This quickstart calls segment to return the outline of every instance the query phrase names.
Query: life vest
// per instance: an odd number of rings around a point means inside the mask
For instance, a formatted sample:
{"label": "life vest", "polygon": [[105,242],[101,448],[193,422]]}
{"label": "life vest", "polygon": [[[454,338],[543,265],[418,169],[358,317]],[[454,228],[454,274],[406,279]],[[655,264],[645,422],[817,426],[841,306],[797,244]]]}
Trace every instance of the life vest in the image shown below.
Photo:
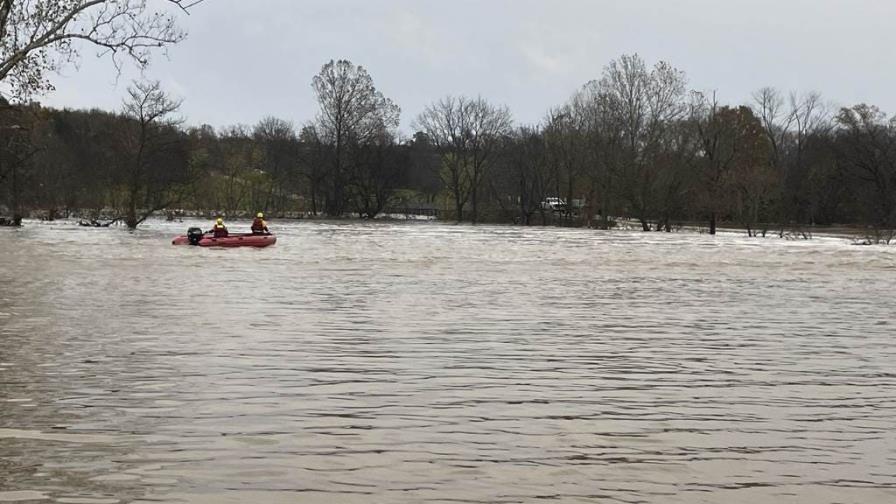
{"label": "life vest", "polygon": [[222,225],[215,224],[213,228],[213,234],[216,238],[228,236],[228,232],[226,226]]}
{"label": "life vest", "polygon": [[251,232],[258,234],[267,232],[267,228],[266,223],[262,218],[258,218],[256,217],[253,221],[251,228]]}

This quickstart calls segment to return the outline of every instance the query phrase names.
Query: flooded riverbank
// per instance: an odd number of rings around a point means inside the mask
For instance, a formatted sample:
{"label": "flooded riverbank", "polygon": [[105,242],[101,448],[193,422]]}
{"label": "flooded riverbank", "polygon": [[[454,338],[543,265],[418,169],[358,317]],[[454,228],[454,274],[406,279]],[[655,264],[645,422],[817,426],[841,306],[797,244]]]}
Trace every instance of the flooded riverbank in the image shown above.
{"label": "flooded riverbank", "polygon": [[277,225],[278,245],[265,250],[215,250],[170,246],[170,238],[190,225],[153,221],[142,231],[87,229],[65,222],[0,232],[0,501],[73,503],[162,502],[634,502],[667,503],[844,502],[887,503],[896,501],[896,351],[893,289],[896,278],[896,248],[856,247],[841,239],[798,241],[700,235],[434,224],[297,222]]}

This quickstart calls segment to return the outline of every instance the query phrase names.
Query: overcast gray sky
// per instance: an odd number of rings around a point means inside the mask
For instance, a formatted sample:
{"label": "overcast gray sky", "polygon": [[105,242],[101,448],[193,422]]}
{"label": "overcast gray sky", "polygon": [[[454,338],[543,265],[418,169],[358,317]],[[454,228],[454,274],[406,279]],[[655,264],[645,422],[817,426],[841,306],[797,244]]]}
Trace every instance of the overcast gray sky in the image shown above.
{"label": "overcast gray sky", "polygon": [[[724,102],[747,102],[752,91],[767,84],[787,90],[818,91],[836,105],[869,102],[896,114],[896,0],[300,0],[207,0],[181,21],[190,34],[188,40],[170,50],[168,58],[158,56],[146,76],[160,80],[172,93],[184,99],[183,114],[190,124],[252,124],[268,114],[302,123],[312,119],[317,109],[310,81],[327,60],[344,58],[367,68],[379,89],[402,107],[402,130],[410,132],[410,123],[426,104],[447,94],[479,95],[510,107],[518,123],[537,123],[549,108],[562,103],[582,84],[598,77],[606,63],[624,53],[638,53],[650,64],[663,59],[687,73],[692,89],[717,90]],[[94,59],[92,50],[85,50],[81,66],[54,80],[58,90],[40,101],[52,106],[119,108],[130,73],[117,80],[111,63]]]}

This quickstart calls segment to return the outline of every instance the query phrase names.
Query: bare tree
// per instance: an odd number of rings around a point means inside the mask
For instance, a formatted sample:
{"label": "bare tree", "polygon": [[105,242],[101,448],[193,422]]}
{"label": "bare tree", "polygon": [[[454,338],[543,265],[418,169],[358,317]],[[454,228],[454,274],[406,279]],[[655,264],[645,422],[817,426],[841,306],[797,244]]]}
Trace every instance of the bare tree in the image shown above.
{"label": "bare tree", "polygon": [[136,82],[128,88],[128,96],[124,102],[123,113],[129,120],[121,134],[123,149],[121,180],[124,190],[124,220],[129,228],[135,228],[153,213],[174,203],[182,196],[183,187],[189,180],[189,161],[185,142],[178,127],[180,120],[172,115],[180,108],[181,102],[171,98],[163,91],[158,81],[142,82]]}
{"label": "bare tree", "polygon": [[478,192],[487,171],[488,164],[495,153],[503,136],[509,134],[512,124],[509,109],[492,105],[482,98],[453,97],[449,96],[429,105],[416,120],[416,125],[427,135],[438,151],[444,166],[443,181],[454,197],[457,221],[463,220],[463,210],[468,200],[472,203],[471,221],[476,224],[478,216]]}
{"label": "bare tree", "polygon": [[4,196],[4,186],[9,185],[9,201],[11,208],[11,219],[0,218],[0,224],[20,225],[22,219],[21,196],[23,185],[23,170],[30,160],[40,149],[35,146],[31,138],[31,123],[35,122],[28,112],[17,106],[11,106],[0,97],[0,197]]}
{"label": "bare tree", "polygon": [[786,125],[792,131],[798,165],[802,166],[804,153],[806,149],[806,143],[809,136],[814,133],[829,130],[831,126],[831,115],[818,92],[812,92],[801,95],[794,92],[789,95],[790,110],[787,118]]}
{"label": "bare tree", "polygon": [[576,107],[568,105],[549,112],[544,125],[544,134],[547,159],[554,173],[551,178],[554,187],[550,188],[553,192],[553,196],[562,198],[566,205],[562,207],[562,215],[565,223],[569,224],[573,210],[573,202],[576,188],[586,169],[586,155],[585,128],[586,116]]}
{"label": "bare tree", "polygon": [[754,114],[760,119],[771,148],[771,154],[768,159],[772,167],[778,167],[780,163],[781,151],[792,122],[792,115],[788,114],[783,110],[784,98],[778,90],[772,87],[765,87],[753,93],[754,107]]}
{"label": "bare tree", "polygon": [[745,205],[754,204],[760,196],[754,193],[757,187],[762,187],[763,172],[760,165],[766,164],[767,148],[768,143],[761,122],[749,107],[743,106],[734,108],[720,105],[714,93],[710,96],[695,93],[691,113],[691,121],[695,128],[700,150],[695,160],[697,177],[696,185],[698,207],[709,221],[709,233],[715,235],[719,219],[731,213],[740,213],[740,217],[746,221],[748,232],[752,236],[752,215],[758,216],[758,208],[751,212],[736,208],[736,202],[740,201]]}
{"label": "bare tree", "polygon": [[661,156],[667,130],[686,114],[686,79],[684,73],[661,61],[650,70],[638,55],[624,55],[617,60],[611,61],[600,80],[587,84],[592,95],[598,97],[606,118],[619,130],[610,134],[619,135],[619,155],[613,165],[619,194],[626,200],[646,231],[650,230],[649,219],[654,211],[657,156]]}
{"label": "bare tree", "polygon": [[611,225],[609,215],[613,206],[614,184],[614,174],[618,173],[623,155],[623,142],[620,133],[621,128],[615,123],[616,117],[611,108],[611,101],[595,82],[590,82],[574,94],[567,105],[581,118],[585,145],[586,173],[590,185],[585,219],[588,224],[592,226],[594,213],[599,212],[601,219],[596,226],[602,229],[608,229]]}
{"label": "bare tree", "polygon": [[777,185],[780,192],[777,196],[780,201],[781,236],[785,232],[784,228],[788,225],[794,226],[801,235],[808,236],[802,229],[803,224],[812,224],[814,219],[809,182],[818,176],[817,171],[820,167],[814,165],[809,154],[812,144],[828,134],[832,126],[832,117],[820,94],[813,92],[802,94],[792,92],[786,97],[776,89],[767,87],[754,93],[754,112],[761,122],[771,150],[768,162],[778,174],[780,181]]}
{"label": "bare tree", "polygon": [[870,240],[879,243],[889,243],[896,235],[896,116],[888,120],[877,107],[862,104],[849,108],[842,108],[836,119],[839,128],[838,151],[841,162],[858,182],[857,192],[854,196],[866,214],[866,220],[872,223],[874,232]]}
{"label": "bare tree", "polygon": [[709,234],[716,234],[717,222],[721,213],[730,202],[725,196],[725,192],[730,183],[730,177],[738,152],[739,145],[736,138],[736,132],[731,120],[729,108],[719,105],[715,92],[709,97],[701,93],[695,93],[691,111],[693,123],[696,127],[700,149],[699,154],[696,160],[698,176],[699,200],[698,206],[707,217],[709,224]]}
{"label": "bare tree", "polygon": [[290,176],[297,162],[298,154],[298,141],[293,123],[273,117],[265,117],[254,127],[253,136],[261,151],[261,162],[260,166],[269,176],[270,183],[267,191],[266,202],[262,207],[265,211],[272,207],[277,210],[282,210],[285,206]]}
{"label": "bare tree", "polygon": [[375,88],[372,78],[365,69],[346,60],[338,60],[325,64],[318,75],[314,77],[312,85],[316,93],[320,109],[316,122],[318,132],[325,145],[330,146],[332,171],[330,190],[327,195],[326,208],[328,214],[338,216],[342,214],[347,200],[345,192],[347,181],[347,169],[352,160],[348,157],[351,145],[366,144],[384,133],[396,129],[399,122],[400,108]]}
{"label": "bare tree", "polygon": [[553,178],[557,172],[548,162],[547,149],[544,133],[538,128],[528,127],[520,127],[506,137],[501,150],[499,169],[493,170],[490,179],[493,189],[502,208],[506,210],[503,195],[510,196],[507,206],[516,207],[508,213],[516,213],[515,221],[524,225],[530,225],[536,212],[540,213],[542,225],[546,224],[546,208],[542,203],[555,186]]}
{"label": "bare tree", "polygon": [[404,179],[409,163],[408,148],[399,144],[391,133],[385,132],[379,138],[375,138],[363,144],[355,146],[352,156],[354,160],[349,180],[350,200],[360,217],[370,219],[375,218],[391,202],[398,184]]}
{"label": "bare tree", "polygon": [[324,167],[327,162],[327,154],[325,146],[316,126],[312,124],[303,127],[299,137],[300,144],[299,153],[299,174],[307,181],[309,194],[311,199],[311,211],[313,216],[317,216],[319,211],[319,197],[327,178],[327,173]]}
{"label": "bare tree", "polygon": [[261,155],[246,126],[236,125],[224,129],[219,136],[219,147],[218,154],[213,163],[213,169],[220,176],[217,178],[219,186],[215,192],[217,199],[215,203],[216,208],[228,215],[246,207],[250,194],[250,185],[251,171],[258,163]]}
{"label": "bare tree", "polygon": [[426,134],[428,141],[433,144],[441,159],[443,166],[440,172],[444,186],[451,192],[455,205],[455,217],[458,222],[463,221],[463,210],[468,200],[471,187],[470,175],[465,132],[468,128],[458,99],[449,96],[431,105],[417,118],[415,126]]}
{"label": "bare tree", "polygon": [[409,169],[407,175],[407,182],[408,186],[417,190],[426,203],[432,204],[442,189],[442,182],[440,174],[440,168],[441,162],[439,156],[427,135],[421,131],[417,131],[408,142],[409,151]]}
{"label": "bare tree", "polygon": [[163,49],[184,39],[185,33],[175,25],[175,11],[185,12],[203,0],[85,0],[0,0],[0,82],[17,98],[24,99],[33,94],[54,89],[47,76],[78,60],[80,48],[85,45],[96,47],[102,55],[110,55],[116,68],[120,70],[124,61],[122,57],[132,60],[141,68],[148,66],[152,49]]}

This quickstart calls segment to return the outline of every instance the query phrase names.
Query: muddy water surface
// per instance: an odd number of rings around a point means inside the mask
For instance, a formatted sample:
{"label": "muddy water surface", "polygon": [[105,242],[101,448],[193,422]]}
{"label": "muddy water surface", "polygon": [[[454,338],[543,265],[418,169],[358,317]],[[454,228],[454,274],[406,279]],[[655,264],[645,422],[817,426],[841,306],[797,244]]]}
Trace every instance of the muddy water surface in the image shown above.
{"label": "muddy water surface", "polygon": [[836,238],[797,242],[746,237],[425,224],[278,223],[279,243],[269,250],[215,250],[169,246],[170,237],[190,224],[151,223],[141,232],[83,229],[63,223],[0,231],[0,502],[117,503],[443,502],[810,503],[896,503],[896,248],[856,247]]}

